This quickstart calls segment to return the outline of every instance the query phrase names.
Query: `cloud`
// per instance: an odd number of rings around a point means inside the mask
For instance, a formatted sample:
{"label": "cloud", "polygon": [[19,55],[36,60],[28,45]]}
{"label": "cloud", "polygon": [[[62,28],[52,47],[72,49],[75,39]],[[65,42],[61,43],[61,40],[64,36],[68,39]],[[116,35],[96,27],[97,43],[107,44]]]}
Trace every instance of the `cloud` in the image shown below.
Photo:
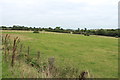
{"label": "cloud", "polygon": [[117,8],[118,0],[1,0],[0,3],[2,11],[1,16],[2,14],[2,24],[0,25],[12,25],[16,24],[30,26],[52,26],[54,27],[59,25],[65,28],[78,28],[78,27],[82,28],[86,27],[91,28],[101,28],[99,27],[106,28],[116,28],[117,26],[117,16],[118,18],[117,12]]}
{"label": "cloud", "polygon": [[101,5],[110,4],[114,4],[118,3],[118,0],[67,0],[68,2],[77,3],[82,3],[80,2],[85,3],[92,5]]}

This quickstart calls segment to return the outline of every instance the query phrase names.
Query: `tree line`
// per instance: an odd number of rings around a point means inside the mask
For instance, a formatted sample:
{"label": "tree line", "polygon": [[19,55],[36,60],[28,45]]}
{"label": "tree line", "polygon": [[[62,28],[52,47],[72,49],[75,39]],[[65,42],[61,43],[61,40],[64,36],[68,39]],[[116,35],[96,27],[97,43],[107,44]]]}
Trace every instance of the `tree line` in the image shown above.
{"label": "tree line", "polygon": [[37,27],[39,28],[33,27],[28,27],[16,25],[11,26],[13,27],[0,26],[0,30],[20,30],[35,31],[45,31],[54,32],[65,33],[78,34],[82,34],[86,36],[93,35],[109,36],[114,37],[120,37],[120,31],[119,33],[120,29],[119,28],[117,29],[86,29],[88,28],[81,29],[79,28],[75,30],[71,29],[64,29],[60,27],[53,28],[49,27],[50,28],[45,28]]}

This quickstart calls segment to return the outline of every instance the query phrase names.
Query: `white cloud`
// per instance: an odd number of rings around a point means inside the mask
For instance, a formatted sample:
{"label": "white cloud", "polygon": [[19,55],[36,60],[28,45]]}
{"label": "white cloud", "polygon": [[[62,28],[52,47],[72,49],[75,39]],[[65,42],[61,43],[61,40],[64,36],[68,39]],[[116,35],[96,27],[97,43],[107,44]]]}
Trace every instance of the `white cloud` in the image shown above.
{"label": "white cloud", "polygon": [[101,26],[104,28],[112,28],[117,27],[117,8],[118,0],[0,0],[0,4],[2,9],[2,24],[0,25],[11,25],[16,24],[34,26],[50,26],[61,25],[61,26],[69,28],[69,27],[67,26],[71,26],[70,28],[75,27],[84,26],[84,25],[88,27],[90,26],[92,28],[98,28]]}
{"label": "white cloud", "polygon": [[103,4],[101,5],[108,4],[113,4],[118,3],[118,0],[67,0],[67,1],[75,3],[82,3],[80,2],[89,4],[94,5],[99,5]]}

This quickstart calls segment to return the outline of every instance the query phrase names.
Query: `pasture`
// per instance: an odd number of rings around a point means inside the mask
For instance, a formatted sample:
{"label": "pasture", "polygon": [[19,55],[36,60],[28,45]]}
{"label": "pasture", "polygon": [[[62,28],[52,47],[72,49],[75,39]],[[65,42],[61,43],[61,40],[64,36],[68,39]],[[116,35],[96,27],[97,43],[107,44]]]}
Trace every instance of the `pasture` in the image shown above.
{"label": "pasture", "polygon": [[[33,56],[33,58],[36,53],[37,55],[37,51],[40,51],[41,53],[42,58],[44,61],[48,58],[50,57],[54,57],[55,59],[55,64],[61,67],[68,66],[75,68],[77,68],[82,71],[83,70],[87,70],[96,78],[114,78],[118,77],[118,40],[119,39],[110,37],[94,36],[95,35],[87,36],[74,34],[70,34],[52,33],[48,32],[40,33],[24,32],[16,31],[17,32],[11,31],[3,31],[3,34],[10,34],[12,38],[13,37],[16,36],[20,37],[21,41],[25,46],[26,50],[28,45],[30,48],[30,56]],[[7,72],[8,74],[10,73],[7,66],[7,63],[3,63],[3,77]],[[27,52],[25,49],[24,52]],[[33,69],[30,69],[34,72],[36,72],[32,70]],[[24,67],[25,69],[25,66]]]}

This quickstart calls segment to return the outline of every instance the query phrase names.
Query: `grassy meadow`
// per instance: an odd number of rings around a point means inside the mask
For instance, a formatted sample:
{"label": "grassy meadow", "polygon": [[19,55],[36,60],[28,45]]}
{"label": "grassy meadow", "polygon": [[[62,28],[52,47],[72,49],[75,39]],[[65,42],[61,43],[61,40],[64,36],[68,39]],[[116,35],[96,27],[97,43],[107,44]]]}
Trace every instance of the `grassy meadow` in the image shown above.
{"label": "grassy meadow", "polygon": [[[95,35],[88,36],[73,34],[65,34],[48,32],[42,33],[23,32],[18,31],[14,32],[10,31],[6,32],[7,31],[3,31],[3,34],[10,34],[12,38],[13,37],[16,36],[20,37],[21,42],[25,45],[24,48],[24,52],[27,52],[27,46],[29,46],[30,50],[30,56],[32,56],[34,57],[38,50],[39,52],[40,50],[42,60],[45,61],[50,57],[54,57],[55,59],[55,65],[58,66],[62,67],[66,66],[76,68],[82,71],[83,70],[87,70],[96,78],[114,78],[118,77],[118,40],[119,39],[110,37],[94,36]],[[10,77],[12,76],[11,69],[8,65],[10,63],[4,62],[3,63],[3,77]],[[20,63],[23,65],[19,68],[23,68],[34,74],[35,74],[36,70],[30,67],[23,63]],[[19,69],[13,68],[17,71],[13,74],[18,74],[17,76],[19,75],[18,72]]]}

